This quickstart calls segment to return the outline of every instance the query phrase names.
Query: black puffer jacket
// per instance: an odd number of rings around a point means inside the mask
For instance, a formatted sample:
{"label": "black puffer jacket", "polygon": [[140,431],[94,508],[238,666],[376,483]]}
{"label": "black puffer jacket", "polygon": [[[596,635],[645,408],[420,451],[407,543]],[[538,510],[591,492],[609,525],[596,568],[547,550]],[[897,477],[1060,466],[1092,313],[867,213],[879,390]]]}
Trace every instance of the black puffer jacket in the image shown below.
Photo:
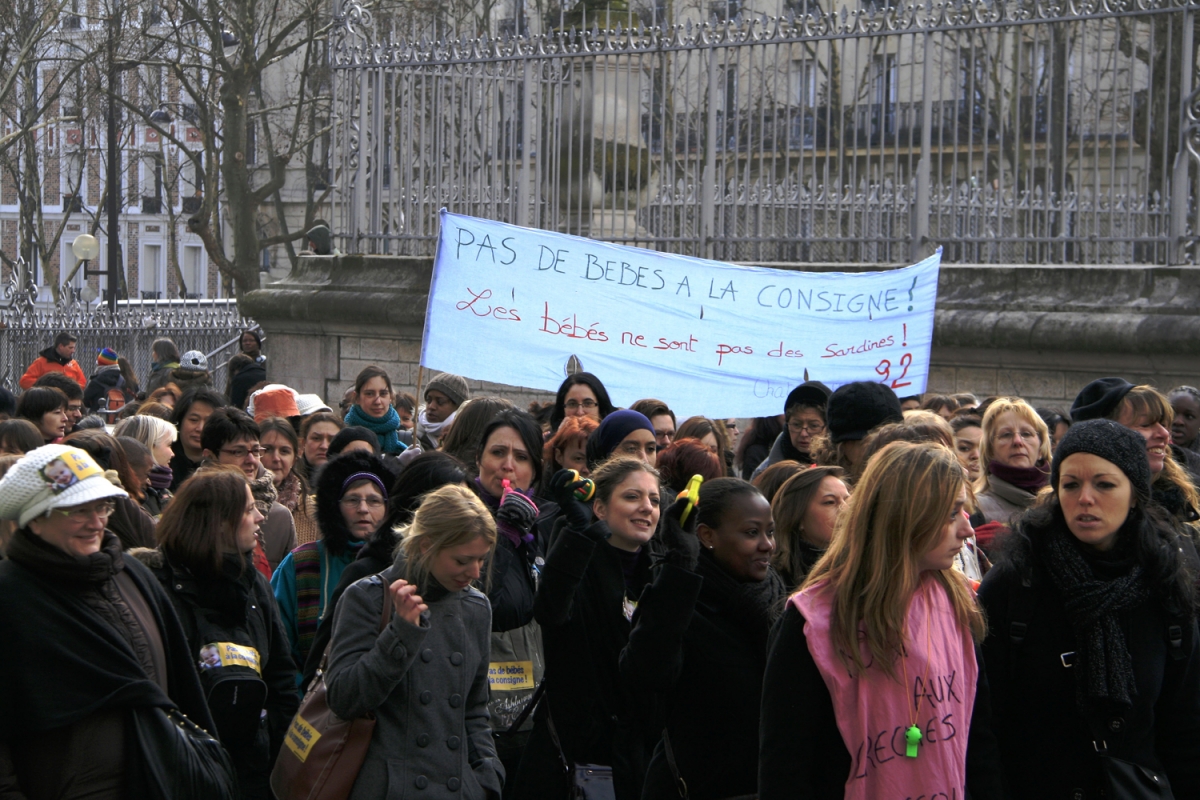
{"label": "black puffer jacket", "polygon": [[[197,578],[187,569],[174,564],[159,550],[138,549],[130,552],[150,568],[170,598],[179,617],[195,663],[200,665],[201,682],[220,736],[237,767],[241,797],[270,800],[269,775],[287,728],[300,703],[295,688],[295,668],[271,590],[265,578],[255,569],[251,557],[227,556],[221,576],[214,579]],[[268,712],[264,721],[259,716],[264,708]],[[212,666],[217,659],[223,659],[219,668]],[[248,666],[257,660],[257,669]]]}
{"label": "black puffer jacket", "polygon": [[255,386],[267,380],[265,364],[254,362],[243,367],[231,378],[228,391],[229,402],[233,407],[244,410],[250,390]]}

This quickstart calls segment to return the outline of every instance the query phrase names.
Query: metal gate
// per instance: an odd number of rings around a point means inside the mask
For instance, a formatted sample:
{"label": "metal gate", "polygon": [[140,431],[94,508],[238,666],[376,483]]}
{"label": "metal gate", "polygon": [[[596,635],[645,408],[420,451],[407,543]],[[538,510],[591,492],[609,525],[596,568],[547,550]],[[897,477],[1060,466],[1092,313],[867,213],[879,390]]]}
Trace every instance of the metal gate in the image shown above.
{"label": "metal gate", "polygon": [[373,253],[430,254],[436,245],[438,209],[673,252],[740,262],[906,263],[944,244],[946,261],[973,263],[1183,263],[1191,261],[1196,170],[1195,5],[1168,0],[962,0],[914,5],[882,0],[838,4],[781,0],[771,16],[742,11],[738,0],[721,0],[678,11],[675,4],[587,18],[585,9],[495,35],[431,36],[410,18],[409,35],[379,34],[400,27],[395,18],[379,19],[353,3],[339,19],[330,47],[334,77],[334,224],[342,249]]}

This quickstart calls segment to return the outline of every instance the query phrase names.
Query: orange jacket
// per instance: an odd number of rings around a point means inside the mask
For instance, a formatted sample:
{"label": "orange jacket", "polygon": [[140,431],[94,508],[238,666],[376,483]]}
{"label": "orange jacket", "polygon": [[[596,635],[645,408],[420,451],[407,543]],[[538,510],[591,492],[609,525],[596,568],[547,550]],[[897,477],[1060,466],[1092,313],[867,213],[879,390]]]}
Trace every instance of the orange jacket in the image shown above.
{"label": "orange jacket", "polygon": [[33,387],[38,378],[49,372],[62,372],[77,382],[82,387],[86,385],[87,379],[77,361],[72,360],[65,366],[50,360],[44,356],[40,356],[33,361],[19,381],[20,388],[28,390]]}

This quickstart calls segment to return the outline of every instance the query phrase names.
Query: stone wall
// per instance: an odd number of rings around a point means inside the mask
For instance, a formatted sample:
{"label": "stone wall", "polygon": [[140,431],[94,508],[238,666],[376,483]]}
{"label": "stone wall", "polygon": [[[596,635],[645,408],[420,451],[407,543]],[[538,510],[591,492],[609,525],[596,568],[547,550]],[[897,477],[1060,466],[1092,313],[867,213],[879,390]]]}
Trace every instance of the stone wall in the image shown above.
{"label": "stone wall", "polygon": [[[983,266],[945,265],[941,269],[929,391],[1017,394],[1037,404],[1068,407],[1082,385],[1097,377],[1114,374],[1166,390],[1182,383],[1200,384],[1200,267]],[[269,338],[271,378],[336,402],[365,365],[377,364],[389,372],[398,391],[414,391],[419,378],[419,356],[432,264],[431,259],[375,256],[305,257],[291,275],[243,298],[242,312],[260,321]],[[502,395],[523,407],[532,400],[552,400],[551,392],[471,380],[472,392]],[[822,271],[860,271],[879,267],[832,265],[770,265],[776,267]],[[436,371],[424,370],[423,383]]]}

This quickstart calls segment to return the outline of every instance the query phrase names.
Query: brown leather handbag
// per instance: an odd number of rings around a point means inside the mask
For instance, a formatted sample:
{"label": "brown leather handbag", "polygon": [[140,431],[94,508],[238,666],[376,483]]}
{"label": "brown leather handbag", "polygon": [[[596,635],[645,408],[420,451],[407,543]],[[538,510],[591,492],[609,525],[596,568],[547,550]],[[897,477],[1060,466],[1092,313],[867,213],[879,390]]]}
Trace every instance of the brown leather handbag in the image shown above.
{"label": "brown leather handbag", "polygon": [[[328,645],[320,666],[288,729],[270,778],[270,786],[278,800],[345,800],[349,795],[364,761],[376,724],[374,713],[352,720],[342,720],[329,709],[326,696],[325,672],[328,653]],[[394,607],[385,587],[379,631],[383,630],[390,620]]]}

